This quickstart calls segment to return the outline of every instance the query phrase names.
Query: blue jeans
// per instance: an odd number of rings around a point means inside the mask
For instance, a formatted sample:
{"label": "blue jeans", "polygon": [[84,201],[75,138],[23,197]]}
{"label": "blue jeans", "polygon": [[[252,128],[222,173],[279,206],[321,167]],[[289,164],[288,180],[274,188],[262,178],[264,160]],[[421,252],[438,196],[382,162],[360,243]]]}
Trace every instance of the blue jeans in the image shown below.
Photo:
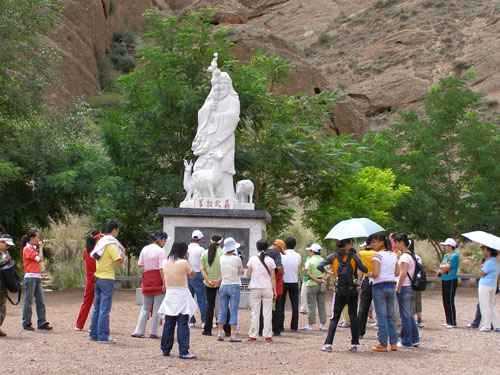
{"label": "blue jeans", "polygon": [[165,316],[164,328],[161,340],[161,348],[162,352],[170,354],[174,343],[174,336],[176,324],[177,324],[177,339],[179,347],[179,355],[185,355],[189,354],[190,332],[188,323],[189,321],[189,315],[179,315],[175,316]]}
{"label": "blue jeans", "polygon": [[46,312],[44,300],[44,296],[41,282],[41,278],[25,278],[23,283],[24,293],[24,298],[22,316],[22,324],[23,328],[32,327],[32,308],[33,300],[34,298],[36,303],[37,321],[37,327],[39,328],[47,323],[46,318]]}
{"label": "blue jeans", "polygon": [[414,292],[410,285],[409,286],[401,287],[400,291],[397,295],[401,320],[401,333],[400,333],[402,345],[407,346],[411,346],[415,344],[419,343],[419,335],[418,328],[415,321],[414,316],[414,303],[413,305]]}
{"label": "blue jeans", "polygon": [[380,344],[386,346],[388,342],[392,345],[397,345],[397,335],[395,323],[395,315],[394,310],[396,294],[395,291],[395,282],[386,282],[373,285],[373,300],[377,317],[378,329],[377,335]]}
{"label": "blue jeans", "polygon": [[[196,272],[194,276],[188,280],[188,283],[191,294],[195,297],[199,308],[202,322],[205,322],[206,318],[206,307],[207,303],[206,296],[205,286],[203,282],[203,276],[201,272]],[[192,322],[195,321],[193,316]]]}
{"label": "blue jeans", "polygon": [[114,284],[114,280],[102,279],[96,279],[94,303],[94,309],[91,322],[90,333],[90,339],[98,341],[108,341],[110,332],[109,325],[109,317],[112,305],[112,300]]}
{"label": "blue jeans", "polygon": [[230,312],[229,324],[232,326],[236,326],[238,323],[238,312],[240,300],[240,285],[234,284],[228,285],[221,285],[219,293],[219,309],[218,322],[226,322],[227,318],[228,308]]}

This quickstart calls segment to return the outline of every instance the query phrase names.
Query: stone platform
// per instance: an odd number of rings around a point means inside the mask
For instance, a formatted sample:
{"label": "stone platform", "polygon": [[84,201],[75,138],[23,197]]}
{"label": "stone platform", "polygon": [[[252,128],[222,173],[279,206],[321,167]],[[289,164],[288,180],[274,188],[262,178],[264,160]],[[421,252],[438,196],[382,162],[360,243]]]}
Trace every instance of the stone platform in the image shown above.
{"label": "stone platform", "polygon": [[239,250],[245,265],[250,256],[257,254],[256,243],[259,239],[265,238],[266,234],[266,225],[271,222],[271,217],[267,211],[259,210],[220,209],[198,208],[171,208],[163,207],[157,210],[163,221],[163,229],[168,235],[167,250],[169,251],[174,241],[175,242],[181,241],[189,243],[191,239],[191,234],[193,230],[198,229],[202,231],[205,237],[202,242],[201,245],[207,249],[210,237],[216,233],[224,237],[232,237],[242,245]]}

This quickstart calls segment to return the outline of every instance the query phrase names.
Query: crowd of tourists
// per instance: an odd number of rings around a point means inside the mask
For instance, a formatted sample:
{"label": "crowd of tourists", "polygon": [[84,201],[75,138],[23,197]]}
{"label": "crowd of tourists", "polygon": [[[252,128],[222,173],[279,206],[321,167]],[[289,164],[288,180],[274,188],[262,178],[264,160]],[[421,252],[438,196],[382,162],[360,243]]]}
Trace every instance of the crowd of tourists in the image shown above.
{"label": "crowd of tourists", "polygon": [[[320,351],[331,353],[337,327],[350,327],[351,338],[350,351],[357,352],[366,332],[370,317],[376,321],[378,343],[371,348],[375,352],[397,351],[399,347],[416,348],[421,344],[419,330],[423,328],[421,291],[425,288],[425,272],[420,257],[415,253],[413,241],[404,233],[374,233],[356,250],[354,239],[336,240],[336,251],[325,257],[323,248],[317,242],[308,246],[304,255],[297,251],[295,238],[256,241],[257,254],[250,257],[244,266],[236,239],[219,235],[206,239],[201,229],[192,232],[191,243],[174,242],[168,255],[165,249],[168,239],[167,232],[152,233],[151,242],[141,250],[137,264],[143,271],[141,284],[143,301],[132,337],[158,339],[163,356],[171,356],[176,326],[180,359],[196,358],[190,349],[190,334],[193,327],[199,326],[203,336],[216,336],[216,340],[239,344],[245,335],[248,342],[255,342],[261,337],[268,344],[285,331],[285,307],[288,298],[291,308],[289,330],[294,331],[325,330],[326,337]],[[120,228],[118,221],[108,221],[102,232],[94,231],[88,235],[83,256],[86,278],[83,301],[75,323],[75,331],[83,331],[92,307],[89,334],[90,340],[104,344],[114,343],[110,333],[110,320],[116,272],[125,259],[125,250],[118,239]],[[53,330],[47,320],[41,279],[43,256],[40,233],[34,229],[22,239],[22,260],[24,270],[22,328],[29,331],[35,330],[32,321],[32,304],[36,306],[37,330]],[[474,319],[468,326],[485,332],[500,331],[500,319],[496,315],[495,305],[500,267],[495,249],[482,246],[483,259],[478,286],[479,301]],[[449,238],[440,244],[446,253],[439,267],[446,329],[457,327],[455,300],[460,260],[457,242]],[[248,281],[250,314],[248,335],[241,334],[239,315],[242,280]],[[12,263],[8,250],[15,243],[8,234],[0,234],[0,270]],[[3,276],[0,280],[0,328],[6,315],[7,290]],[[326,309],[327,286],[333,284],[334,291],[331,312]],[[299,328],[300,313],[306,318],[304,324]],[[150,335],[145,335],[148,321]],[[7,335],[0,329],[0,337]]]}

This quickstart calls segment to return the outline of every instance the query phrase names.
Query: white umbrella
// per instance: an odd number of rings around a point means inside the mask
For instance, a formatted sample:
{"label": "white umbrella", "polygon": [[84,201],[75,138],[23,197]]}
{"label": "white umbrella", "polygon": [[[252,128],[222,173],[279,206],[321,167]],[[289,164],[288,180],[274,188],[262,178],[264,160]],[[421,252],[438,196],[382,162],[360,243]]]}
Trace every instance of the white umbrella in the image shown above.
{"label": "white umbrella", "polygon": [[369,219],[365,218],[352,218],[354,219],[345,220],[340,222],[333,227],[324,239],[333,239],[340,240],[352,238],[367,237],[374,233],[384,231],[383,227]]}
{"label": "white umbrella", "polygon": [[462,234],[462,235],[470,240],[493,249],[498,250],[500,251],[500,237],[494,235],[483,231],[473,231],[475,232],[471,232]]}

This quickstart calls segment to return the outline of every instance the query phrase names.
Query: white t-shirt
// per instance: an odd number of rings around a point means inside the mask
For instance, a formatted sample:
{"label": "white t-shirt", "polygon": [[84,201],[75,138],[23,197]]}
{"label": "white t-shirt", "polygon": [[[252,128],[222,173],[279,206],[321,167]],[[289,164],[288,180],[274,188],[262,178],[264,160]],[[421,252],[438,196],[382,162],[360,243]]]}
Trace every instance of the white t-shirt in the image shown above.
{"label": "white t-shirt", "polygon": [[298,283],[299,279],[299,269],[301,264],[302,258],[301,260],[301,255],[292,249],[288,249],[282,256],[282,262],[284,273],[283,279],[285,283]]}
{"label": "white t-shirt", "polygon": [[[398,262],[401,267],[402,262],[408,264],[408,273],[412,279],[413,277],[414,279],[415,267],[415,262],[410,254],[406,253],[403,253],[400,257]],[[402,285],[400,286],[411,286],[411,281],[407,274],[406,277]]]}
{"label": "white t-shirt", "polygon": [[141,252],[138,261],[138,265],[143,267],[144,271],[157,270],[162,268],[163,261],[166,259],[166,254],[165,250],[155,243],[153,243],[144,247]]}
{"label": "white t-shirt", "polygon": [[385,251],[383,250],[378,252],[372,259],[380,263],[380,273],[378,277],[373,279],[373,285],[385,282],[395,282],[396,280],[395,271],[398,260],[397,255],[391,251]]}
{"label": "white t-shirt", "polygon": [[[253,256],[248,260],[247,267],[250,273],[251,272],[249,285],[249,289],[272,289],[272,278],[271,276],[275,269],[276,265],[274,261],[271,257],[267,256],[264,259],[264,261],[267,266],[268,272],[262,263],[258,256]],[[269,271],[271,274],[270,276]]]}
{"label": "white t-shirt", "polygon": [[190,243],[188,247],[188,260],[192,268],[193,272],[201,272],[201,257],[205,249],[202,247],[197,243]]}
{"label": "white t-shirt", "polygon": [[221,276],[222,280],[221,285],[241,285],[241,279],[240,277],[243,266],[240,257],[236,255],[225,255],[225,254],[220,257]]}

